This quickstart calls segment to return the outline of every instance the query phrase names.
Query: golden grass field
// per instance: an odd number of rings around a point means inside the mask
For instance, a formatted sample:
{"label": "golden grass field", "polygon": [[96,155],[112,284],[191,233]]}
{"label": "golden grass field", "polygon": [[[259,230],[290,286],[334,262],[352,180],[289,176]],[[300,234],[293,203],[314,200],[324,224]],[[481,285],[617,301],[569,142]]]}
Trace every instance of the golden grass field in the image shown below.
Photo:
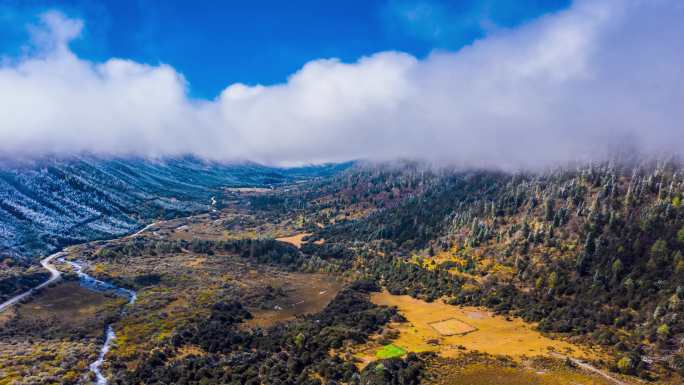
{"label": "golden grass field", "polygon": [[[603,353],[559,339],[552,339],[535,330],[535,325],[514,317],[508,318],[496,315],[482,308],[453,306],[440,302],[429,303],[409,296],[399,296],[384,292],[371,294],[371,301],[378,305],[395,306],[406,319],[406,323],[392,323],[388,326],[399,334],[391,343],[409,352],[435,352],[437,357],[427,370],[431,375],[426,384],[444,385],[615,385],[611,381],[597,374],[564,366],[561,356],[568,356],[583,360],[602,359]],[[369,342],[353,350],[361,368],[377,358],[377,352],[383,347],[381,338],[377,336]],[[486,363],[464,359],[474,352],[484,353],[490,362]],[[497,364],[497,357],[508,357],[510,364]],[[550,361],[541,367],[536,361]]]}
{"label": "golden grass field", "polygon": [[311,233],[300,233],[292,236],[286,237],[276,238],[277,242],[278,241],[289,243],[297,247],[298,248],[300,248],[302,243],[303,243],[303,238],[312,235]]}
{"label": "golden grass field", "polygon": [[443,336],[464,335],[468,333],[476,331],[477,329],[467,323],[455,318],[450,318],[442,321],[434,322],[429,324],[432,328],[436,330],[439,334]]}
{"label": "golden grass field", "polygon": [[[550,356],[552,351],[581,359],[599,359],[601,354],[562,340],[548,338],[534,329],[534,325],[529,324],[518,318],[507,319],[502,316],[495,315],[482,308],[453,306],[440,302],[429,303],[406,295],[402,296],[392,295],[385,291],[372,294],[371,299],[376,305],[396,306],[401,314],[409,321],[405,323],[394,323],[389,326],[399,331],[399,337],[392,343],[411,352],[435,352],[444,357],[457,357],[465,351],[477,351],[495,355],[505,355],[517,359],[534,356]],[[366,362],[372,360],[378,347],[370,343],[357,353],[357,357]]]}

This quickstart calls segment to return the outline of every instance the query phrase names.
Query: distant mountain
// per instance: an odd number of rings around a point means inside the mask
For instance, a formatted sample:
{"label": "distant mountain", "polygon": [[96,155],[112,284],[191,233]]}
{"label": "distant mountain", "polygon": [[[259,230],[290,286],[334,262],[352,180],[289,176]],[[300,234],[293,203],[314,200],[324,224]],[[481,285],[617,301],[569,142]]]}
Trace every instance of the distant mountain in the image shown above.
{"label": "distant mountain", "polygon": [[319,165],[309,165],[292,168],[285,168],[278,170],[290,177],[300,179],[306,179],[314,177],[322,177],[331,176],[337,173],[348,169],[356,163],[355,161],[348,161],[350,162],[336,163],[330,163]]}
{"label": "distant mountain", "polygon": [[333,173],[349,165],[312,166],[290,169],[272,168],[250,163],[226,164],[206,161],[192,157],[184,157],[161,160],[131,159],[106,159],[94,157],[78,157],[66,159],[44,159],[28,161],[0,160],[0,256],[27,257],[41,255],[67,244],[122,235],[134,230],[152,218],[177,216],[208,210],[211,196],[223,187],[255,186],[259,187],[276,185]]}

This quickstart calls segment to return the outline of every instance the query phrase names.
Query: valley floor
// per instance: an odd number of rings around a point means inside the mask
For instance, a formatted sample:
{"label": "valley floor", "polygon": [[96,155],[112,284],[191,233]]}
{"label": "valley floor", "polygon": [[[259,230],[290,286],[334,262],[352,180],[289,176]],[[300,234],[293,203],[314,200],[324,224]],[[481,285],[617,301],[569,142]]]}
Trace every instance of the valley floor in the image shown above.
{"label": "valley floor", "polygon": [[[405,291],[421,281],[404,271],[395,272],[403,281],[389,277],[388,270],[367,265],[367,258],[389,258],[381,244],[352,241],[342,244],[326,238],[328,229],[337,224],[363,219],[394,205],[408,192],[400,190],[381,190],[377,195],[340,204],[336,201],[345,191],[305,198],[320,209],[300,210],[281,202],[273,208],[273,190],[227,190],[229,204],[220,211],[152,223],[135,234],[112,240],[86,243],[66,248],[63,261],[50,260],[63,277],[0,311],[0,385],[89,384],[95,379],[87,366],[95,360],[102,345],[106,325],[112,325],[117,335],[101,369],[112,384],[145,383],[141,379],[185,378],[184,383],[252,383],[256,377],[262,383],[333,383],[374,385],[383,383],[459,385],[509,384],[612,385],[638,384],[642,380],[610,371],[613,352],[581,338],[571,338],[565,334],[539,332],[539,325],[513,316],[499,315],[484,307],[449,304],[450,296],[396,295],[397,287]],[[429,266],[422,258],[407,257],[405,265],[391,261],[416,275],[444,282],[456,276],[464,286],[486,281],[479,275],[449,270],[437,277],[436,263],[469,264],[456,251],[446,258],[439,251]],[[132,305],[110,292],[95,292],[80,285],[69,261],[78,261],[91,276],[137,292],[137,300]],[[510,279],[511,271],[490,258],[493,271]],[[303,196],[305,191],[284,192],[286,197]]]}

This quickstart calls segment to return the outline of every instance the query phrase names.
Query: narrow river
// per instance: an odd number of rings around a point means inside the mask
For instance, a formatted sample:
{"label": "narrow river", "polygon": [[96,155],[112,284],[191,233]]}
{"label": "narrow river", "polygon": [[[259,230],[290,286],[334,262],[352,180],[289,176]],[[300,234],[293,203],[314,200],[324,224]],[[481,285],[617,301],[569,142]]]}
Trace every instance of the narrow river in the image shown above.
{"label": "narrow river", "polygon": [[[59,261],[70,265],[78,275],[81,286],[85,287],[91,290],[99,292],[113,293],[117,295],[128,299],[127,305],[131,305],[135,303],[137,296],[136,292],[128,289],[122,288],[110,283],[99,280],[83,272],[83,264],[75,261],[65,260],[62,256]],[[106,334],[104,343],[100,350],[97,360],[91,363],[89,366],[90,371],[94,373],[96,377],[96,385],[106,385],[108,381],[101,371],[101,368],[107,353],[116,337],[114,330],[110,323],[106,327]],[[121,312],[125,312],[125,307]]]}

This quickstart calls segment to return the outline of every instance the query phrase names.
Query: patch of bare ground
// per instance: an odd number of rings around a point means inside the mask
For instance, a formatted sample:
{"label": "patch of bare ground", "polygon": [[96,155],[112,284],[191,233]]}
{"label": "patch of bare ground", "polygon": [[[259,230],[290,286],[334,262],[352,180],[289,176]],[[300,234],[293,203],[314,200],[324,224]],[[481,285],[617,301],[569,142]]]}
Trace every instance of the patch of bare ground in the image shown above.
{"label": "patch of bare ground", "polygon": [[81,287],[77,281],[68,281],[45,289],[33,299],[17,308],[15,317],[5,327],[14,328],[19,332],[23,329],[30,330],[39,325],[40,334],[57,337],[70,335],[74,332],[81,336],[97,338],[102,335],[105,318],[116,313],[117,307],[126,302],[119,298],[98,293]]}
{"label": "patch of bare ground", "polygon": [[[266,328],[276,323],[291,320],[298,316],[316,313],[324,309],[336,295],[342,287],[343,283],[331,275],[320,274],[288,273],[284,280],[273,283],[279,284],[278,289],[273,289],[267,296],[269,304],[268,308],[259,308],[258,302],[249,307],[254,318],[245,322],[246,327],[259,327]],[[272,293],[277,290],[277,294]]]}

